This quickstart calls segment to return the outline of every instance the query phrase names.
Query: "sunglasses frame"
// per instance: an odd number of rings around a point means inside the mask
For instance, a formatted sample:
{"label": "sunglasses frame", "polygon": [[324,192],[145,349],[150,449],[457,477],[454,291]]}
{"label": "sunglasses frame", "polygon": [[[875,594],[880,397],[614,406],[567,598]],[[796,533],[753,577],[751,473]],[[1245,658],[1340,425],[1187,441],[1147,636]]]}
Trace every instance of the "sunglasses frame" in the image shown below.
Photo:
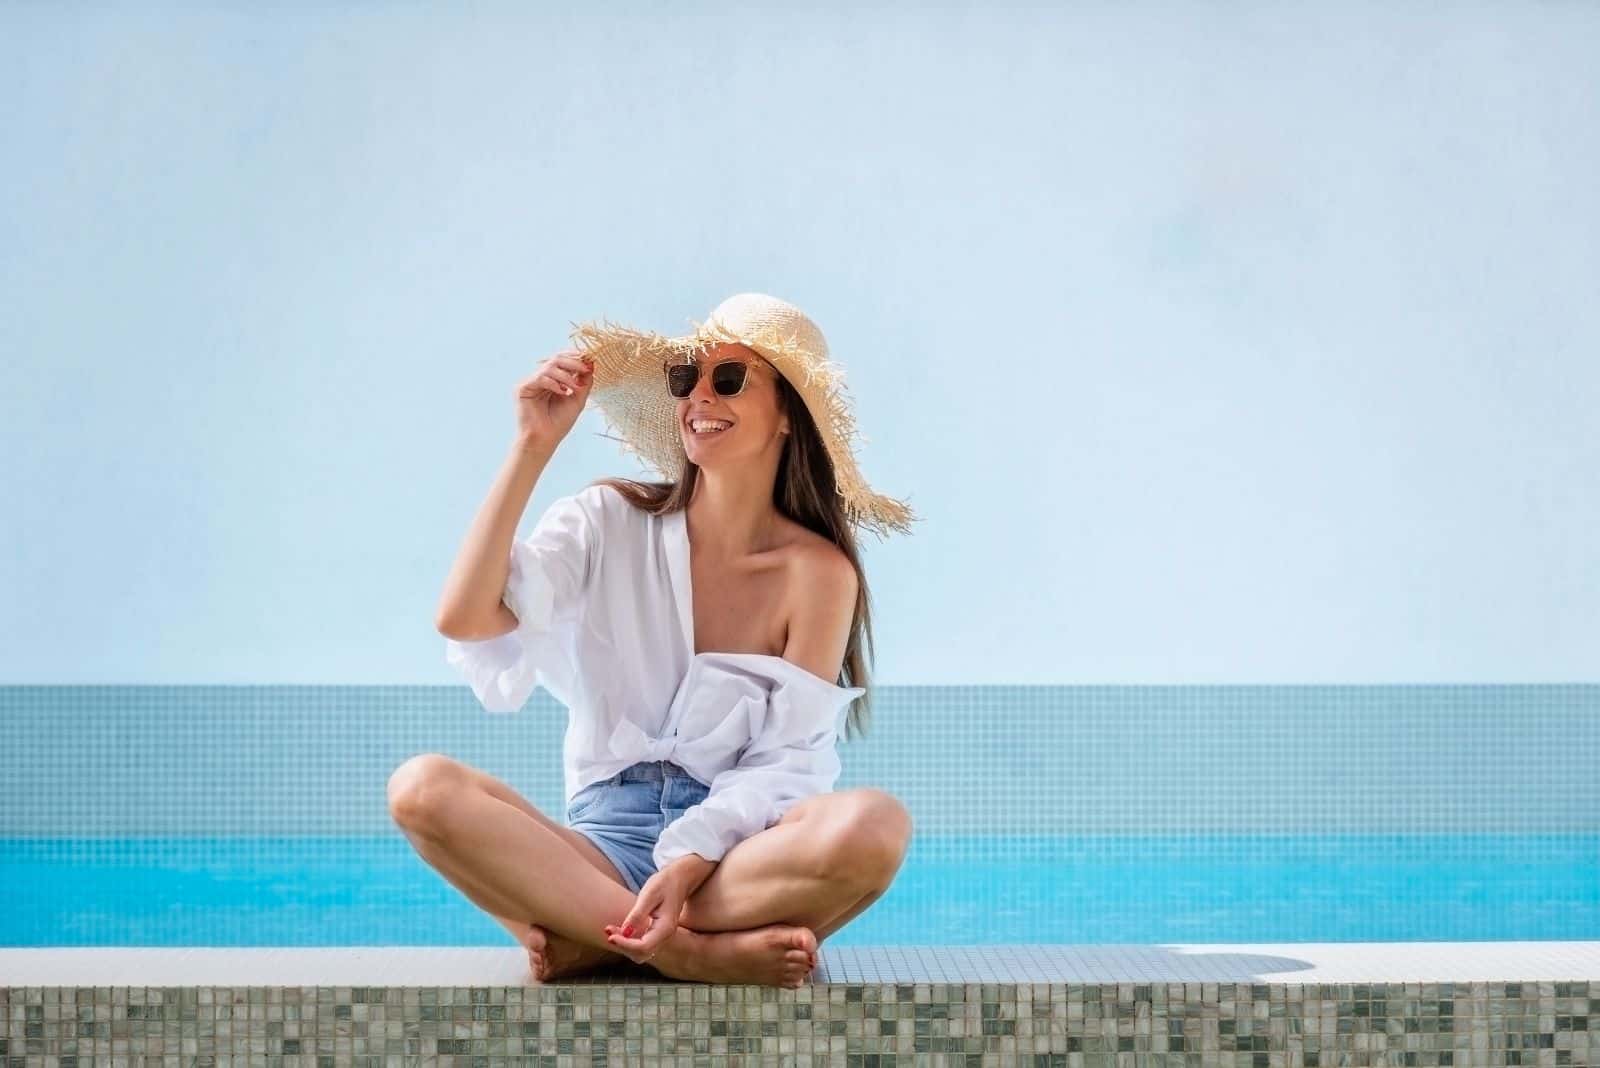
{"label": "sunglasses frame", "polygon": [[[736,397],[743,393],[751,380],[752,366],[756,361],[733,357],[712,363],[710,371],[713,392],[720,397]],[[684,399],[691,395],[698,384],[702,375],[706,374],[703,361],[695,359],[679,360],[669,359],[663,362],[663,371],[669,395],[676,400]],[[737,389],[732,392],[724,392],[717,387],[716,376],[717,369],[728,364],[738,364],[744,368],[743,376]],[[687,391],[680,396],[672,391],[672,368],[685,366],[695,368],[695,376]]]}

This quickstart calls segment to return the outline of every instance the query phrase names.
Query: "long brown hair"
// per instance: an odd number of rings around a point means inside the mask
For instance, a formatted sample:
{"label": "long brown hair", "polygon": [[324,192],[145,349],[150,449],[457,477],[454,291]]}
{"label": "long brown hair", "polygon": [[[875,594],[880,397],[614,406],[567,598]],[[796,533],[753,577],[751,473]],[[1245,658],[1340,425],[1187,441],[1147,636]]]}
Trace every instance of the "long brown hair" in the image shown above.
{"label": "long brown hair", "polygon": [[[838,685],[868,687],[868,691],[852,701],[846,721],[846,739],[866,733],[871,713],[870,665],[874,657],[869,588],[858,550],[853,524],[847,519],[836,486],[833,467],[814,420],[798,392],[780,373],[775,376],[781,403],[791,426],[776,472],[772,502],[781,514],[832,541],[847,556],[858,576],[858,594]],[[659,516],[686,508],[701,469],[686,459],[683,476],[677,482],[643,481],[613,475],[593,481],[617,489],[633,506]]]}

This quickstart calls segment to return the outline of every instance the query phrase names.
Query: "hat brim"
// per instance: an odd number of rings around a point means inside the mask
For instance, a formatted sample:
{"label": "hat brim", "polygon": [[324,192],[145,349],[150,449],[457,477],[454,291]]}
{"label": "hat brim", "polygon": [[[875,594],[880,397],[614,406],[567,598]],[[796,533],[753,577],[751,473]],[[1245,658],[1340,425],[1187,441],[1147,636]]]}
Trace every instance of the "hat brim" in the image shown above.
{"label": "hat brim", "polygon": [[662,370],[665,360],[689,358],[718,342],[738,342],[763,355],[796,390],[816,424],[834,468],[835,481],[848,519],[882,538],[893,532],[908,533],[917,518],[907,502],[873,491],[862,476],[854,453],[855,442],[868,440],[858,431],[840,365],[794,338],[738,335],[713,319],[686,335],[670,336],[600,320],[574,324],[570,338],[583,357],[591,361],[594,376],[591,397],[624,448],[671,481],[681,478],[687,462],[676,415],[677,403],[666,390]]}

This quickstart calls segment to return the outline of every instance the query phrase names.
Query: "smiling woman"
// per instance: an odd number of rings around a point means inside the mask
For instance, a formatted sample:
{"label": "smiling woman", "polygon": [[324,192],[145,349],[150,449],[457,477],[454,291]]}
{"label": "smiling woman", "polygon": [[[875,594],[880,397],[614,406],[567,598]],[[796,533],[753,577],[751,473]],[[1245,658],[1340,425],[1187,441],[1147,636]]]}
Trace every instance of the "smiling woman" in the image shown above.
{"label": "smiling woman", "polygon": [[[850,452],[853,422],[819,330],[793,306],[761,294],[743,294],[719,305],[708,326],[687,340],[580,326],[578,350],[555,356],[520,389],[519,440],[452,573],[438,614],[448,656],[490,711],[514,711],[541,684],[571,710],[564,755],[568,826],[554,829],[501,784],[431,766],[391,780],[391,807],[420,853],[474,900],[513,927],[525,916],[535,972],[544,979],[621,954],[676,977],[795,986],[815,963],[816,943],[865,909],[888,887],[905,854],[911,822],[897,799],[871,788],[835,792],[839,728],[866,730],[870,604],[854,528],[908,529],[910,508],[867,489]],[[661,459],[668,482],[609,478],[553,503],[527,539],[511,537],[532,486],[592,388],[598,404],[634,451]]]}

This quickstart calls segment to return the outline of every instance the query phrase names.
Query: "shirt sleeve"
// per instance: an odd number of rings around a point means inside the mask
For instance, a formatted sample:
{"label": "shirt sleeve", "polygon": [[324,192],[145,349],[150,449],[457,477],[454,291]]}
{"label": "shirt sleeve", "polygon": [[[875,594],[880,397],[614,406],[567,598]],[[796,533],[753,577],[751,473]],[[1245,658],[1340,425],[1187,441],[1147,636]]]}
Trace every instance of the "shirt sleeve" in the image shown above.
{"label": "shirt sleeve", "polygon": [[599,553],[604,486],[594,486],[551,502],[531,533],[512,544],[507,582],[501,600],[519,620],[515,630],[489,639],[465,641],[446,638],[445,661],[465,678],[481,705],[489,712],[509,713],[518,711],[541,682],[560,699],[567,699],[576,678],[571,633],[596,570]]}
{"label": "shirt sleeve", "polygon": [[691,807],[662,831],[652,852],[658,870],[691,852],[718,863],[739,842],[777,823],[790,807],[807,797],[832,790],[842,769],[836,750],[838,714],[857,696],[866,692],[862,687],[837,687],[793,664],[769,695],[769,706],[761,732],[746,747],[735,766],[713,776],[706,799]]}

